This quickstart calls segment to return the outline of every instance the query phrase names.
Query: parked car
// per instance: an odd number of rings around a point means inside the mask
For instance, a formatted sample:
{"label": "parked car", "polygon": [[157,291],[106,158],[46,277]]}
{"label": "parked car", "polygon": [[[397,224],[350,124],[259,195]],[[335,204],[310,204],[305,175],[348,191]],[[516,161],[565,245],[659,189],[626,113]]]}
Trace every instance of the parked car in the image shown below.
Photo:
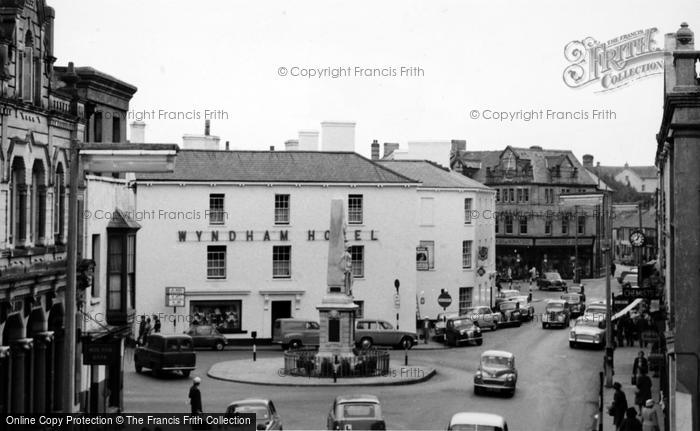
{"label": "parked car", "polygon": [[529,296],[518,296],[511,299],[519,303],[520,313],[520,317],[522,321],[532,321],[534,317],[535,311],[534,307],[528,297]]}
{"label": "parked car", "polygon": [[364,348],[368,348],[374,345],[390,346],[398,348],[410,348],[417,344],[417,334],[413,332],[395,330],[391,324],[383,320],[365,319],[357,319],[355,325],[355,343]]}
{"label": "parked car", "polygon": [[446,343],[452,346],[456,346],[463,342],[472,343],[477,345],[481,345],[483,341],[482,334],[480,328],[473,322],[469,316],[461,316],[447,320],[446,324],[445,335]]}
{"label": "parked car", "polygon": [[489,350],[482,353],[479,366],[474,376],[474,394],[480,394],[483,390],[504,391],[511,396],[515,393],[518,374],[515,365],[515,357],[511,352],[493,350]]}
{"label": "parked car", "polygon": [[622,285],[623,283],[623,281],[627,275],[632,274],[636,274],[638,273],[638,269],[637,268],[633,268],[631,269],[626,271],[622,271],[617,279],[618,283]]}
{"label": "parked car", "polygon": [[191,336],[195,348],[209,348],[220,351],[224,349],[225,345],[227,344],[227,340],[224,335],[219,332],[214,326],[208,325],[197,325],[189,328],[184,334]]}
{"label": "parked car", "polygon": [[483,329],[488,327],[492,330],[497,330],[502,318],[501,312],[497,312],[486,306],[479,306],[477,307],[473,307],[467,308],[464,315],[470,317],[476,325]]}
{"label": "parked car", "polygon": [[435,335],[438,337],[444,337],[445,331],[446,321],[451,318],[458,316],[458,313],[438,313],[435,325]]}
{"label": "parked car", "polygon": [[573,284],[575,285],[567,286],[566,292],[569,293],[577,293],[581,296],[581,300],[584,304],[586,300],[585,291],[585,289],[583,284]]}
{"label": "parked car", "polygon": [[567,293],[562,295],[561,294],[561,299],[565,301],[569,304],[569,309],[571,318],[575,318],[581,315],[585,312],[585,306],[579,293]]}
{"label": "parked car", "polygon": [[155,334],[147,336],[145,345],[136,348],[134,354],[135,371],[140,374],[144,368],[150,369],[155,376],[160,376],[165,371],[180,371],[184,377],[189,376],[190,372],[196,368],[196,355],[194,351],[193,342],[192,338],[187,335],[171,335]]}
{"label": "parked car", "polygon": [[274,404],[271,400],[263,399],[244,399],[246,400],[235,401],[228,405],[226,412],[228,414],[254,413],[256,417],[256,430],[282,430],[283,427],[281,419],[275,408]]}
{"label": "parked car", "polygon": [[495,306],[498,307],[500,303],[506,301],[510,300],[514,297],[522,295],[520,294],[522,293],[518,290],[512,289],[507,289],[505,290],[501,290],[498,295],[495,301]]}
{"label": "parked car", "polygon": [[570,317],[569,304],[564,300],[551,300],[546,304],[545,311],[542,317],[542,327],[546,329],[552,326],[567,327],[570,321]]}
{"label": "parked car", "polygon": [[327,418],[327,430],[385,430],[386,426],[379,399],[373,395],[358,395],[354,396],[340,396],[336,397]]}
{"label": "parked car", "polygon": [[575,348],[582,344],[587,345],[592,345],[601,348],[605,347],[605,324],[604,315],[587,313],[576,319],[574,327],[571,330],[569,336],[569,344],[571,348]]}
{"label": "parked car", "polygon": [[284,350],[291,348],[295,349],[304,346],[318,346],[320,337],[320,327],[317,322],[303,319],[287,318],[281,318],[276,320],[273,329],[273,333],[272,342],[281,345]]}
{"label": "parked car", "polygon": [[453,415],[447,428],[448,431],[484,430],[489,431],[508,431],[508,427],[506,422],[503,417],[495,414],[472,412],[462,412]]}
{"label": "parked car", "polygon": [[521,326],[522,322],[521,317],[521,311],[519,307],[519,302],[511,300],[509,301],[505,301],[499,304],[499,311],[501,314],[501,319],[499,323],[502,326],[508,325],[513,326]]}
{"label": "parked car", "polygon": [[606,304],[604,300],[593,300],[588,302],[586,306],[586,314],[603,314],[603,319],[607,312],[607,308]]}
{"label": "parked car", "polygon": [[566,291],[566,283],[558,272],[545,272],[537,281],[538,288],[541,290],[557,290]]}

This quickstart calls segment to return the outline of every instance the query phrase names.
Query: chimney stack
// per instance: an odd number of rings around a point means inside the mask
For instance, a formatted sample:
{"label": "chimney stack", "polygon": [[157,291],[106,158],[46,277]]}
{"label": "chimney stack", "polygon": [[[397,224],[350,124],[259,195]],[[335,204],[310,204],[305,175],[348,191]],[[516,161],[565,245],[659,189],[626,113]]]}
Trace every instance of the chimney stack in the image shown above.
{"label": "chimney stack", "polygon": [[587,168],[592,168],[593,166],[594,160],[594,156],[593,156],[589,154],[585,154],[584,156],[583,154],[583,166]]}
{"label": "chimney stack", "polygon": [[384,152],[383,157],[387,158],[386,157],[399,148],[399,144],[397,143],[384,143]]}
{"label": "chimney stack", "polygon": [[356,123],[352,122],[329,121],[325,121],[321,123],[322,134],[321,132],[321,151],[334,151],[355,152],[355,129]]}
{"label": "chimney stack", "polygon": [[228,151],[230,150],[230,146],[229,141],[226,141],[225,144],[225,150]]}
{"label": "chimney stack", "polygon": [[371,159],[374,160],[379,160],[380,154],[380,146],[377,140],[373,140],[372,144],[371,145]]}
{"label": "chimney stack", "polygon": [[301,151],[319,151],[319,132],[315,130],[300,130],[298,137],[298,149]]}
{"label": "chimney stack", "polygon": [[145,130],[146,124],[142,121],[135,121],[130,124],[130,143],[145,143]]}
{"label": "chimney stack", "polygon": [[210,134],[210,121],[211,120],[207,119],[205,121],[205,129],[204,134],[205,136],[209,136]]}
{"label": "chimney stack", "polygon": [[288,151],[298,151],[299,149],[299,141],[294,139],[290,139],[290,140],[285,141],[285,150]]}

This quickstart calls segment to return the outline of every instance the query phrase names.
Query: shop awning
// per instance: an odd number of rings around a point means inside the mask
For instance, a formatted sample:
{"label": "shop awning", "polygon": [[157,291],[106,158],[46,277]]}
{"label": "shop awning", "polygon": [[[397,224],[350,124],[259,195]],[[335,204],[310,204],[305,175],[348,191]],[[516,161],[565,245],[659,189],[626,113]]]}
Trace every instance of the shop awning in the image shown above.
{"label": "shop awning", "polygon": [[636,299],[622,310],[614,315],[612,316],[611,320],[613,320],[617,319],[621,317],[639,305],[643,300],[643,298],[636,298]]}

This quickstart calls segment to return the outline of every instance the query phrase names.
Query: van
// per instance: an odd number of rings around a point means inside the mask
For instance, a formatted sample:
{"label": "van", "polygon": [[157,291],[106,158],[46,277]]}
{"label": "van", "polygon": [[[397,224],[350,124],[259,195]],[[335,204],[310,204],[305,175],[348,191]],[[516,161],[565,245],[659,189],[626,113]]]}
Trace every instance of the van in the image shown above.
{"label": "van", "polygon": [[188,377],[191,371],[195,369],[196,365],[196,356],[192,338],[187,335],[172,335],[154,334],[147,337],[145,345],[136,348],[134,354],[134,359],[135,369],[137,373],[141,373],[143,368],[149,368],[154,376],[160,376],[166,371],[180,371],[184,377]]}
{"label": "van", "polygon": [[304,346],[318,346],[320,337],[320,327],[317,322],[303,319],[287,318],[282,318],[276,320],[273,326],[273,333],[272,342],[281,345],[284,350],[291,348],[295,349]]}

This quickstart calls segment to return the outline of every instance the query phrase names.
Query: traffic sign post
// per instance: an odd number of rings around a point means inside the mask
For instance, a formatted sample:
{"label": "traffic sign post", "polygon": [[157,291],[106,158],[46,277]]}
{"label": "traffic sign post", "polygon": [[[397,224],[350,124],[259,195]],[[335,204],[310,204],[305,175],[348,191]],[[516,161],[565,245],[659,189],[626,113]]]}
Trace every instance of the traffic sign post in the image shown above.
{"label": "traffic sign post", "polygon": [[444,289],[441,289],[441,293],[438,297],[438,304],[442,307],[445,312],[446,308],[450,306],[452,302],[452,299],[448,292]]}
{"label": "traffic sign post", "polygon": [[396,323],[396,328],[398,331],[399,327],[399,319],[400,299],[399,292],[400,282],[397,278],[396,280],[395,278],[394,285],[396,292],[394,296],[394,305],[396,310],[397,310],[396,317],[397,325]]}

